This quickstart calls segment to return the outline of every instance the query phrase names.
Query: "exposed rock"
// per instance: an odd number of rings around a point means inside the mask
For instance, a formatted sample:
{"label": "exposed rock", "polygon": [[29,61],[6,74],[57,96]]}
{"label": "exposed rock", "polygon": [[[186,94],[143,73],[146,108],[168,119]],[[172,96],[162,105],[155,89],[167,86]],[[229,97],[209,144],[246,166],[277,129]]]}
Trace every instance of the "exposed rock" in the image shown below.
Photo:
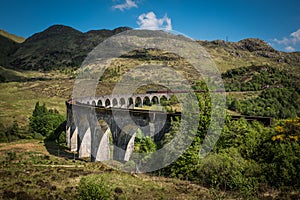
{"label": "exposed rock", "polygon": [[247,50],[251,52],[256,51],[261,51],[274,52],[278,52],[274,49],[268,44],[262,40],[258,39],[250,38],[249,39],[245,39],[238,42],[237,42],[235,46],[239,49],[243,50]]}

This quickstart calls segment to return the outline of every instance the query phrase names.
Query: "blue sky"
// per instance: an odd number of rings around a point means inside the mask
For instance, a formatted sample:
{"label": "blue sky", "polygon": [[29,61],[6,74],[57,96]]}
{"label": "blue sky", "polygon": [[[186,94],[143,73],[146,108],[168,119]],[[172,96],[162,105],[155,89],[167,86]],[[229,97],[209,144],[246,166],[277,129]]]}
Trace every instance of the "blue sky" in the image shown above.
{"label": "blue sky", "polygon": [[120,26],[128,26],[134,28],[158,29],[156,28],[171,29],[180,32],[195,39],[204,40],[226,39],[227,36],[230,41],[237,41],[247,38],[259,38],[264,40],[277,49],[284,51],[300,51],[300,0],[205,0],[206,1],[198,0],[25,0],[1,0],[0,5],[0,28],[17,35],[28,37],[33,34],[41,31],[54,24],[62,24],[71,26],[81,31],[85,32],[89,30],[106,29],[113,29]]}

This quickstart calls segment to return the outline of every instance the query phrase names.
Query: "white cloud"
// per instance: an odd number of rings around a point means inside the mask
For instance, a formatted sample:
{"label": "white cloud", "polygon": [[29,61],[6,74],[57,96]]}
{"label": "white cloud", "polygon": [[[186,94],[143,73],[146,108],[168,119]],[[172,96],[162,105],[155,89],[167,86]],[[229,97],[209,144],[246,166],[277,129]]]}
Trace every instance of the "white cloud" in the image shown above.
{"label": "white cloud", "polygon": [[112,7],[115,9],[118,9],[122,11],[126,10],[126,9],[128,10],[132,8],[138,8],[138,5],[132,0],[126,0],[126,2],[122,4],[118,4]]}
{"label": "white cloud", "polygon": [[168,15],[166,15],[162,18],[157,18],[155,14],[156,13],[150,12],[146,13],[144,13],[139,16],[138,19],[137,23],[140,27],[141,29],[156,30],[162,29],[167,30],[172,30],[172,24],[171,19],[166,16]]}
{"label": "white cloud", "polygon": [[273,41],[278,44],[282,44],[287,45],[291,42],[288,38],[284,37],[284,38],[280,40],[280,39],[275,38]]}
{"label": "white cloud", "polygon": [[285,47],[285,50],[288,51],[295,51],[295,49],[296,48],[292,47],[298,44],[300,44],[300,29],[298,29],[298,30],[292,33],[287,37],[285,37],[281,39],[278,39],[276,38],[272,40],[277,44],[286,46]]}
{"label": "white cloud", "polygon": [[278,38],[273,39],[273,45],[277,44],[277,45],[281,46],[284,50],[289,52],[296,51],[296,47],[298,48],[300,44],[300,29],[298,29],[298,30],[292,33],[287,37],[283,37],[282,39],[276,39]]}
{"label": "white cloud", "polygon": [[285,50],[289,52],[291,52],[295,51],[295,48],[291,47],[293,46],[288,46],[284,48],[286,49]]}
{"label": "white cloud", "polygon": [[295,32],[291,33],[292,41],[294,44],[295,44],[299,42],[300,42],[300,29],[299,29]]}

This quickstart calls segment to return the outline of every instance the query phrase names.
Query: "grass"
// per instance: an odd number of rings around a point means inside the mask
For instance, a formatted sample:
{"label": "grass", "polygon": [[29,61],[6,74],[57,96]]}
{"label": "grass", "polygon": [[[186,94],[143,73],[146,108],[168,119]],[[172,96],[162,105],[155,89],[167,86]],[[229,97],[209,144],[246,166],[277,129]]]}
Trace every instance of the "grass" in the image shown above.
{"label": "grass", "polygon": [[[187,181],[143,174],[131,174],[115,171],[99,163],[92,163],[81,160],[74,160],[67,157],[70,152],[62,147],[60,156],[52,150],[59,147],[53,143],[47,143],[37,140],[24,140],[10,143],[4,143],[0,144],[0,198],[6,198],[10,196],[19,197],[17,196],[27,197],[27,199],[48,199],[52,198],[57,199],[76,199],[78,194],[78,188],[81,177],[91,177],[95,176],[105,178],[106,184],[113,191],[112,196],[116,199],[205,199],[210,198],[210,193],[208,188],[193,184]],[[16,156],[8,156],[14,154]]]}
{"label": "grass", "polygon": [[[83,167],[85,163],[81,161],[73,161],[72,159],[68,160],[62,157],[51,155],[47,150],[46,145],[43,141],[33,140],[28,141],[20,141],[7,144],[0,144],[1,166],[0,171],[1,175],[0,188],[2,188],[1,192],[3,198],[9,194],[17,196],[19,194],[23,193],[23,199],[24,197],[24,193],[32,199],[43,198],[47,199],[52,198],[74,199],[76,195],[75,191],[81,176],[91,173]],[[10,152],[15,152],[15,158],[11,160],[7,159]],[[57,148],[54,145],[53,148]]]}
{"label": "grass", "polygon": [[[66,98],[54,96],[50,98],[50,93],[46,91],[50,88],[47,86],[56,81],[38,81],[36,82],[20,82],[0,83],[0,123],[6,125],[10,125],[13,121],[17,121],[21,125],[27,125],[29,121],[29,118],[34,108],[36,102],[38,101],[47,105],[47,108],[57,109],[60,113],[65,114],[65,103]],[[68,97],[68,93],[66,96]]]}
{"label": "grass", "polygon": [[227,96],[241,100],[244,100],[257,97],[261,94],[262,91],[247,91],[245,92],[227,92],[226,94]]}
{"label": "grass", "polygon": [[23,126],[28,125],[30,115],[31,115],[36,102],[45,103],[48,109],[57,109],[61,114],[65,115],[65,102],[71,95],[74,80],[67,78],[67,75],[55,71],[46,73],[31,71],[17,71],[0,67],[0,74],[4,73],[7,80],[11,80],[11,82],[0,83],[0,123],[7,127],[11,125],[13,121],[17,121],[19,125]]}
{"label": "grass", "polygon": [[[9,143],[0,143],[0,199],[78,199],[80,181],[83,177],[94,180],[99,179],[104,179],[103,185],[111,191],[111,199],[241,199],[240,194],[235,192],[221,191],[220,189],[203,187],[192,182],[173,178],[169,178],[148,174],[131,174],[118,171],[111,169],[99,162],[93,163],[83,160],[73,159],[73,155],[68,149],[63,146],[59,146],[52,142],[47,142],[39,140],[22,140]],[[271,189],[265,188],[254,199],[292,199],[293,196],[297,197],[300,192]]]}

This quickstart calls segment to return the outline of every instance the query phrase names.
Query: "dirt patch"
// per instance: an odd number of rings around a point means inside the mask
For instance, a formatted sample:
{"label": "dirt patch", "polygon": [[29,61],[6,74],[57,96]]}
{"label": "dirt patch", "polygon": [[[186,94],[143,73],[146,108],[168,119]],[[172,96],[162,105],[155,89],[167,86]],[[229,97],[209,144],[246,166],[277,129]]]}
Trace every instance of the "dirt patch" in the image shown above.
{"label": "dirt patch", "polygon": [[1,153],[13,150],[15,152],[27,152],[35,150],[33,151],[38,151],[44,154],[48,154],[47,149],[42,146],[38,143],[40,143],[40,141],[36,141],[32,140],[27,142],[21,143],[5,143],[5,145],[3,144],[0,145],[0,151]]}

